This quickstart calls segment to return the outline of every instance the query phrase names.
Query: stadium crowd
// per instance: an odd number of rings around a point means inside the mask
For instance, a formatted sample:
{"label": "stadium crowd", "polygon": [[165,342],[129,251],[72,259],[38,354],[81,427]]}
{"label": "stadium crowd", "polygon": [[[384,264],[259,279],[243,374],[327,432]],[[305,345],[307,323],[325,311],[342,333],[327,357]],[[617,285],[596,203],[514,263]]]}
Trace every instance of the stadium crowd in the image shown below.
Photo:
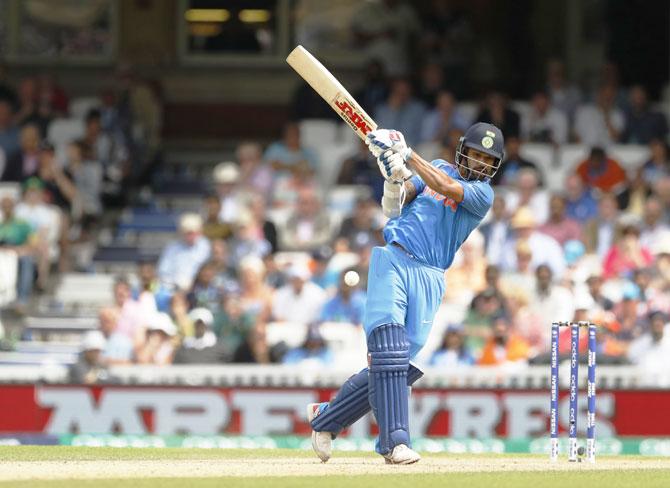
{"label": "stadium crowd", "polygon": [[[494,206],[482,226],[470,236],[446,274],[447,292],[434,326],[441,339],[426,354],[423,362],[436,367],[487,365],[547,360],[551,320],[590,320],[601,324],[600,355],[606,361],[639,364],[646,368],[666,368],[670,346],[670,162],[667,121],[662,113],[652,110],[644,86],[620,87],[615,76],[606,77],[592,95],[567,82],[560,61],[549,62],[545,86],[533,93],[526,113],[516,113],[503,93],[493,91],[484,96],[474,117],[465,113],[434,63],[425,65],[418,80],[386,77],[380,63],[369,64],[366,80],[356,95],[380,126],[401,130],[411,145],[438,144],[441,157],[451,162],[459,138],[472,121],[487,121],[500,126],[506,137],[506,162],[491,183],[497,188]],[[329,208],[328,191],[319,182],[323,162],[302,136],[298,120],[287,123],[280,139],[263,148],[257,141],[240,142],[233,160],[213,167],[211,193],[202,196],[199,212],[184,212],[178,220],[178,235],[163,248],[158,261],[140,261],[133,276],[117,276],[113,290],[114,301],[98,311],[99,329],[84,334],[82,359],[72,367],[73,381],[96,381],[108,366],[117,364],[226,363],[330,364],[335,359],[319,329],[321,323],[341,323],[341,327],[359,328],[363,319],[370,248],[383,243],[384,218],[378,205],[382,181],[376,164],[362,145],[341,162],[335,184],[367,188],[346,212]],[[4,195],[1,202],[0,255],[14,254],[18,262],[15,312],[29,314],[32,295],[49,292],[50,274],[85,269],[74,256],[82,243],[96,242],[108,210],[131,204],[130,191],[148,183],[160,148],[161,104],[158,90],[127,72],[121,72],[114,91],[106,92],[84,118],[84,133],[61,150],[48,139],[51,121],[68,114],[68,93],[49,77],[25,78],[16,87],[0,78],[0,181],[20,183],[20,196]],[[520,147],[529,142],[557,145],[576,141],[591,147],[589,157],[568,172],[559,192],[550,192],[536,163],[521,156]],[[645,144],[652,155],[628,172],[607,151],[613,143]],[[267,342],[267,324],[306,325],[305,341],[296,348]],[[299,88],[291,112],[302,120],[324,113],[320,102]],[[361,277],[355,286],[346,285],[342,276],[351,269]]]}

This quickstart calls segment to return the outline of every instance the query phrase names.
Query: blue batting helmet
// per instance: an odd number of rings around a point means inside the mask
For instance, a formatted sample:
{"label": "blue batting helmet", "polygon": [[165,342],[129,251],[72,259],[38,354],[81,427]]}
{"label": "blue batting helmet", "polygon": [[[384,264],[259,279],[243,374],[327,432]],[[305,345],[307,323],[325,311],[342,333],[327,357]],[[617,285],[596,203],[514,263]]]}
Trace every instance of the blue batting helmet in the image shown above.
{"label": "blue batting helmet", "polygon": [[[461,175],[468,180],[480,180],[492,178],[498,170],[504,157],[504,138],[502,132],[493,124],[478,122],[471,126],[460,139],[455,156],[455,163]],[[478,160],[468,156],[464,153],[466,148],[470,148],[494,157],[495,161],[493,165]],[[478,166],[472,167],[470,161],[476,162]]]}

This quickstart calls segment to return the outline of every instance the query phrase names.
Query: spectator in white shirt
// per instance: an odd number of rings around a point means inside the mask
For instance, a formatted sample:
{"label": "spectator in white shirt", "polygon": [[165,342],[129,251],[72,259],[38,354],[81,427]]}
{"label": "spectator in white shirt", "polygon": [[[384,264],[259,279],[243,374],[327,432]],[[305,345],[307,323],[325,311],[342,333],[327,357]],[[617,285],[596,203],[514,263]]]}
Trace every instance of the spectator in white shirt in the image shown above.
{"label": "spectator in white shirt", "polygon": [[643,221],[640,238],[640,245],[651,249],[652,245],[659,240],[661,236],[670,231],[670,227],[664,222],[664,209],[660,200],[654,196],[649,196],[644,205]]}
{"label": "spectator in white shirt", "polygon": [[580,102],[582,97],[581,93],[578,88],[567,81],[565,74],[565,67],[563,62],[557,59],[551,59],[547,65],[547,91],[551,100],[551,105],[562,111],[570,121],[572,120],[576,109]]}
{"label": "spectator in white shirt", "polygon": [[214,317],[211,311],[206,308],[200,307],[192,309],[188,314],[188,318],[193,322],[194,330],[194,336],[184,337],[183,344],[184,348],[200,350],[214,346],[217,341],[216,336],[211,329],[214,322]]}
{"label": "spectator in white shirt", "polygon": [[216,191],[219,197],[221,205],[219,220],[224,223],[231,223],[235,221],[239,212],[242,207],[238,190],[238,183],[240,179],[240,172],[238,166],[233,162],[222,162],[215,167],[213,173],[213,177],[216,187]]}
{"label": "spectator in white shirt", "polygon": [[670,328],[666,314],[659,312],[652,312],[649,317],[650,325],[650,331],[632,342],[628,350],[628,359],[651,376],[665,373],[666,374],[670,373],[670,367],[668,367],[668,359],[670,356]]}
{"label": "spectator in white shirt", "polygon": [[611,86],[607,85],[601,87],[598,92],[596,103],[582,106],[577,111],[575,121],[575,139],[580,142],[588,146],[595,146],[606,147],[617,142],[619,140],[625,125],[625,118],[623,112],[615,106],[616,90]]}
{"label": "spectator in white shirt", "polygon": [[509,193],[506,199],[507,207],[510,214],[514,214],[516,210],[522,207],[526,207],[530,208],[536,224],[541,225],[545,223],[549,215],[549,196],[548,192],[540,187],[538,174],[534,169],[528,168],[524,168],[517,171],[516,183],[513,191]]}
{"label": "spectator in white shirt", "polygon": [[479,228],[484,237],[485,243],[485,251],[489,264],[499,265],[502,261],[502,255],[504,244],[510,237],[512,231],[510,225],[509,216],[506,210],[506,204],[505,197],[501,194],[496,194],[493,203],[491,210],[491,219]]}
{"label": "spectator in white shirt", "polygon": [[522,118],[522,133],[523,139],[529,142],[544,143],[550,143],[558,145],[566,143],[568,138],[568,120],[566,115],[558,109],[551,106],[549,97],[547,93],[543,91],[538,91],[533,96],[531,100],[531,109],[527,116]]}
{"label": "spectator in white shirt", "polygon": [[[575,312],[574,307],[574,299],[571,291],[565,287],[555,284],[554,277],[551,268],[548,264],[541,264],[535,269],[536,285],[530,301],[531,305],[531,313],[535,316],[549,318],[553,321],[565,321],[572,320]],[[538,332],[542,336],[537,347],[545,347],[543,352],[548,350],[550,342],[549,337],[550,333],[550,329],[545,322]]]}
{"label": "spectator in white shirt", "polygon": [[289,322],[311,324],[318,320],[323,306],[327,298],[327,294],[321,287],[310,281],[310,273],[306,265],[294,264],[287,270],[288,283],[276,291],[273,298],[272,313],[275,320]]}

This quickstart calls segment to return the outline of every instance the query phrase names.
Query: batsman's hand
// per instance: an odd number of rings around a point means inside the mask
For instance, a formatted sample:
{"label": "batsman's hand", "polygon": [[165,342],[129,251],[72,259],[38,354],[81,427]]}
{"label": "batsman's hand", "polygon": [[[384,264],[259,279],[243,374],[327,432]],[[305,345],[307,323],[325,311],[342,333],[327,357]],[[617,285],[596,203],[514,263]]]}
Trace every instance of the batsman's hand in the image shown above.
{"label": "batsman's hand", "polygon": [[390,150],[385,150],[377,159],[378,165],[383,177],[388,181],[394,183],[402,183],[411,177],[412,173],[406,165],[401,155]]}
{"label": "batsman's hand", "polygon": [[402,133],[396,130],[380,129],[368,132],[365,141],[372,154],[378,159],[385,151],[390,150],[401,155],[404,162],[407,161],[412,151],[408,146]]}

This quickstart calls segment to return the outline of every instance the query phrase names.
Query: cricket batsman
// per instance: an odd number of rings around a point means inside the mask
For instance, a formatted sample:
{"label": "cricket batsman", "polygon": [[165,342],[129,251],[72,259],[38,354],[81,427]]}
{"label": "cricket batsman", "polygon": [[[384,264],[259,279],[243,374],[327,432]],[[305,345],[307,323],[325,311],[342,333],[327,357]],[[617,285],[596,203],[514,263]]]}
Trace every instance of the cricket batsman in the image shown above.
{"label": "cricket batsman", "polygon": [[494,194],[489,182],[500,167],[504,154],[504,142],[502,132],[492,124],[476,123],[469,128],[459,142],[453,165],[442,160],[426,161],[408,147],[401,132],[379,128],[367,134],[366,143],[377,160],[385,180],[382,206],[384,214],[390,218],[384,229],[385,246],[373,248],[370,262],[364,327],[367,339],[368,367],[348,379],[331,402],[308,404],[307,414],[312,427],[312,446],[323,463],[330,459],[333,438],[372,409],[379,428],[376,451],[384,457],[387,464],[411,464],[420,460],[420,455],[411,448],[409,429],[409,387],[424,374],[410,362],[424,346],[445,290],[444,272],[451,265],[456,251],[486,215],[492,204]]}

